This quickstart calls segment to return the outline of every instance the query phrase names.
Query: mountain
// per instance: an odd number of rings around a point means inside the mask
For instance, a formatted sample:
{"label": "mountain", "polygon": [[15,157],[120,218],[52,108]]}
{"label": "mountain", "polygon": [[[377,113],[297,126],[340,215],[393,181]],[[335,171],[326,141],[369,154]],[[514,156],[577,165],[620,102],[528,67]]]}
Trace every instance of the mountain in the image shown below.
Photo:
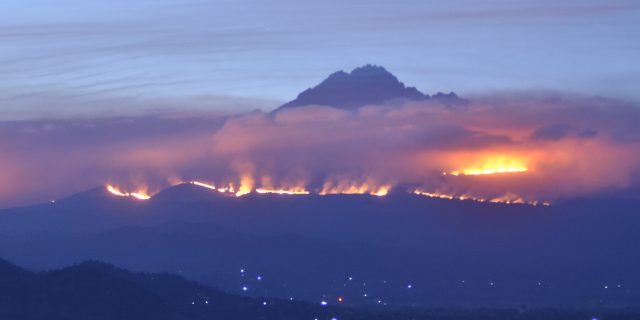
{"label": "mountain", "polygon": [[145,209],[145,204],[132,198],[116,196],[108,192],[105,187],[97,187],[57,201],[37,205],[0,210],[0,234],[15,234],[45,231],[49,232],[68,231],[98,231],[129,224],[136,224],[153,219]]}
{"label": "mountain", "polygon": [[322,306],[318,303],[270,298],[252,298],[228,294],[171,274],[133,273],[99,261],[87,261],[62,269],[44,272],[31,272],[15,266],[8,268],[2,267],[10,264],[0,259],[0,318],[15,320],[109,320],[148,319],[171,320],[230,319],[238,320],[253,319],[343,319],[347,320],[454,319],[462,320],[481,319],[505,320],[510,319],[539,319],[560,320],[587,319],[596,315],[608,319],[637,319],[639,312],[619,310],[589,311],[559,310],[473,309],[371,309],[367,310],[347,308],[338,306]]}
{"label": "mountain", "polygon": [[467,104],[467,100],[459,98],[454,92],[448,94],[438,93],[432,96],[424,94],[413,87],[407,87],[382,66],[366,65],[355,69],[350,73],[339,71],[332,74],[326,79],[316,86],[308,89],[299,94],[297,98],[281,106],[275,111],[311,105],[317,105],[330,106],[341,109],[352,110],[367,105],[373,105],[402,100],[422,101],[427,100],[437,101],[447,106],[463,106]]}
{"label": "mountain", "polygon": [[[428,198],[412,194],[392,193],[384,197],[365,195],[284,195],[252,194],[241,197],[228,196],[194,185],[184,184],[169,188],[145,201],[112,195],[98,188],[47,204],[0,211],[0,256],[34,269],[57,268],[89,259],[105,260],[136,271],[177,273],[191,280],[219,287],[229,292],[242,293],[242,286],[247,284],[252,288],[245,294],[318,301],[343,295],[354,305],[377,305],[379,299],[392,306],[517,306],[523,303],[532,306],[640,306],[640,275],[640,255],[635,247],[640,239],[636,226],[640,224],[640,201],[619,199],[579,200],[538,207]],[[260,274],[266,277],[261,281],[244,278],[237,271],[246,267],[252,278]],[[359,280],[352,282],[345,280],[350,275]]]}
{"label": "mountain", "polygon": [[[294,319],[319,317],[326,319],[337,316],[356,319],[365,319],[365,312],[358,315],[349,309],[328,307],[302,302],[273,299],[255,299],[232,295],[188,281],[180,277],[166,274],[152,274],[132,273],[98,261],[88,261],[63,269],[39,273],[27,271],[14,266],[8,269],[0,267],[0,318],[16,320],[27,319],[120,319],[182,319]],[[0,266],[8,263],[0,260]]]}

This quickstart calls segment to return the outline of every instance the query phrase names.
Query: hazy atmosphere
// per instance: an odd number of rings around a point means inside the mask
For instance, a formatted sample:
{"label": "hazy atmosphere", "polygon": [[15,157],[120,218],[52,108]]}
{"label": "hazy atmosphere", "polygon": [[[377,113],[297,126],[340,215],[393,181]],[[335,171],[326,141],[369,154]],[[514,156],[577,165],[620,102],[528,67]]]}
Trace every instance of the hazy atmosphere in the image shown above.
{"label": "hazy atmosphere", "polygon": [[633,0],[503,1],[321,1],[195,1],[191,0],[79,1],[24,0],[5,2],[0,13],[0,100],[3,120],[93,115],[132,114],[157,109],[246,111],[256,109],[271,110],[336,70],[348,70],[367,63],[383,65],[405,82],[426,92],[453,91],[466,96],[498,91],[529,90],[547,90],[638,99],[637,86],[640,67],[636,60],[640,52],[637,39],[640,35],[640,4]]}
{"label": "hazy atmosphere", "polygon": [[[435,102],[408,102],[399,106],[367,106],[354,113],[329,107],[316,106],[280,111],[275,114],[256,112],[232,116],[200,114],[143,116],[132,118],[120,118],[17,122],[5,123],[1,128],[3,156],[1,161],[4,173],[0,179],[0,205],[7,206],[52,200],[107,183],[112,183],[130,191],[142,191],[152,194],[172,185],[196,180],[218,185],[252,188],[301,188],[320,191],[328,185],[347,189],[351,186],[366,186],[372,190],[421,188],[426,191],[491,199],[508,198],[550,203],[567,197],[609,195],[615,193],[637,193],[640,188],[640,126],[640,109],[638,105],[600,98],[524,95],[498,95],[474,102],[462,109],[452,109]],[[442,174],[468,168],[484,169],[492,166],[526,168],[529,174],[515,177],[472,178]]]}

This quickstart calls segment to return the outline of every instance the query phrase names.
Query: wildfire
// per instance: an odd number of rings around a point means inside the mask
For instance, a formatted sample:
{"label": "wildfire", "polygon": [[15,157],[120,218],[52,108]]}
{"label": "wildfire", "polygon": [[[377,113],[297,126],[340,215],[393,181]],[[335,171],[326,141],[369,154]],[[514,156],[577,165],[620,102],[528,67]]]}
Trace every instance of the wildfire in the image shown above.
{"label": "wildfire", "polygon": [[433,198],[449,199],[450,200],[456,199],[456,197],[452,195],[435,193],[424,192],[422,191],[416,190],[412,193],[419,195],[421,195]]}
{"label": "wildfire", "polygon": [[216,190],[216,187],[213,185],[198,181],[191,181],[190,183],[194,185],[202,187],[213,190]]}
{"label": "wildfire", "polygon": [[335,184],[328,181],[324,183],[322,190],[318,193],[321,195],[336,194],[368,194],[376,196],[386,196],[391,189],[391,185],[383,185],[377,186],[372,183],[363,183],[359,184],[346,182],[343,181]]}
{"label": "wildfire", "polygon": [[222,193],[229,193],[237,195],[235,196],[241,196],[236,193],[235,188],[231,185],[223,187],[216,187],[215,185],[207,183],[200,181],[195,180],[188,182],[193,185],[194,185]]}
{"label": "wildfire", "polygon": [[[223,193],[232,194],[238,197],[254,192],[261,194],[299,195],[307,195],[312,193],[302,184],[296,184],[284,187],[274,187],[270,180],[263,180],[262,186],[254,189],[253,186],[254,181],[250,177],[241,178],[240,185],[237,189],[231,184],[226,186],[218,187],[216,185],[200,181],[191,181],[188,183],[198,186]],[[354,184],[345,182],[334,185],[327,182],[318,194],[322,195],[333,194],[369,194],[377,196],[386,196],[392,187],[389,185],[376,186],[371,183]]]}
{"label": "wildfire", "polygon": [[385,186],[379,187],[376,191],[372,192],[370,192],[371,195],[378,196],[386,196],[390,190],[390,186],[386,185]]}
{"label": "wildfire", "polygon": [[[429,192],[418,189],[412,191],[412,193],[426,197],[453,200],[497,203],[510,204],[522,204],[536,206],[540,205],[545,206],[550,206],[549,202],[530,200],[526,200],[517,194],[509,193],[499,197],[487,198],[480,197],[467,194],[455,194],[435,192]],[[300,195],[308,195],[312,193],[303,186],[299,186],[284,188],[263,187],[255,189],[247,187],[241,187],[237,190],[231,185],[220,187],[205,182],[193,180],[189,182],[190,184],[238,197],[254,192],[261,194]],[[377,186],[371,183],[363,183],[359,184],[342,182],[335,185],[326,181],[321,191],[316,194],[320,195],[339,194],[368,194],[381,197],[387,195],[391,189],[391,185],[383,185]],[[113,185],[107,183],[106,188],[111,194],[122,197],[130,197],[141,200],[146,200],[152,198],[144,188],[134,192],[125,192]]]}
{"label": "wildfire", "polygon": [[248,175],[243,175],[240,180],[240,185],[235,195],[239,197],[248,194],[252,192],[254,181],[252,177]]}
{"label": "wildfire", "polygon": [[117,196],[126,197],[132,197],[141,200],[147,200],[151,198],[151,197],[147,192],[146,190],[141,190],[134,192],[124,192],[114,186],[109,184],[110,185],[106,185],[107,190],[111,193]]}
{"label": "wildfire", "polygon": [[217,188],[217,191],[221,193],[229,193],[233,194],[237,196],[235,190],[235,188],[231,185],[232,186]]}
{"label": "wildfire", "polygon": [[517,173],[525,172],[529,170],[527,166],[525,165],[523,160],[515,158],[503,156],[499,156],[497,157],[491,157],[470,166],[458,170],[442,173],[445,175],[449,174],[454,176],[465,175],[490,175],[494,174]]}
{"label": "wildfire", "polygon": [[310,194],[310,192],[303,188],[285,189],[269,189],[259,188],[255,190],[257,193],[264,194],[275,194],[294,195],[306,195]]}
{"label": "wildfire", "polygon": [[466,200],[478,202],[489,202],[493,203],[514,204],[523,204],[535,206],[541,205],[545,206],[549,206],[551,204],[548,202],[534,201],[528,201],[517,195],[513,194],[507,194],[507,195],[495,198],[485,198],[477,197],[469,195],[460,195],[440,193],[433,193],[420,190],[414,190],[413,193],[417,195],[427,196],[427,197],[444,199],[455,200]]}

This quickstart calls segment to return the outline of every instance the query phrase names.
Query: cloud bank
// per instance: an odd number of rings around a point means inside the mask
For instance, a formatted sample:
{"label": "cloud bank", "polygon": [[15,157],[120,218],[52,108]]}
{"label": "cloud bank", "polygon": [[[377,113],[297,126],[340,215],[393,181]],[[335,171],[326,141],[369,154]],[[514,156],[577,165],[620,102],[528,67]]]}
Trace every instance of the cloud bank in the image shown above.
{"label": "cloud bank", "polygon": [[[106,183],[112,183],[126,190],[145,188],[151,194],[178,182],[196,180],[254,190],[260,188],[303,188],[312,192],[327,193],[351,190],[373,193],[384,189],[404,191],[418,189],[429,192],[485,198],[517,197],[530,201],[556,201],[564,198],[607,195],[637,189],[640,172],[640,106],[634,103],[606,99],[528,94],[504,94],[476,98],[466,110],[450,110],[439,104],[420,102],[389,106],[367,106],[351,112],[320,106],[311,106],[275,113],[253,112],[229,116],[202,113],[183,116],[168,113],[134,117],[97,119],[7,122],[0,124],[0,208],[54,199]],[[527,168],[524,172],[475,175],[463,175],[467,171],[517,167]]]}

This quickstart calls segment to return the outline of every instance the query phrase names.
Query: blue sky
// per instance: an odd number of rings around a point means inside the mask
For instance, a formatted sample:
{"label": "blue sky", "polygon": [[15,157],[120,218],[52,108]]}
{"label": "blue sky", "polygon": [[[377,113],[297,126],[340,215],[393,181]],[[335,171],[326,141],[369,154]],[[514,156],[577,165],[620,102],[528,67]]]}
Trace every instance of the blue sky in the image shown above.
{"label": "blue sky", "polygon": [[637,1],[567,0],[476,1],[472,0],[437,1],[289,0],[280,1],[128,0],[21,0],[3,2],[0,17],[0,120],[107,113],[128,113],[157,108],[232,109],[274,108],[338,69],[348,70],[366,63],[383,65],[406,83],[426,92],[449,91],[470,95],[515,90],[554,90],[639,100],[640,68],[640,5]]}

